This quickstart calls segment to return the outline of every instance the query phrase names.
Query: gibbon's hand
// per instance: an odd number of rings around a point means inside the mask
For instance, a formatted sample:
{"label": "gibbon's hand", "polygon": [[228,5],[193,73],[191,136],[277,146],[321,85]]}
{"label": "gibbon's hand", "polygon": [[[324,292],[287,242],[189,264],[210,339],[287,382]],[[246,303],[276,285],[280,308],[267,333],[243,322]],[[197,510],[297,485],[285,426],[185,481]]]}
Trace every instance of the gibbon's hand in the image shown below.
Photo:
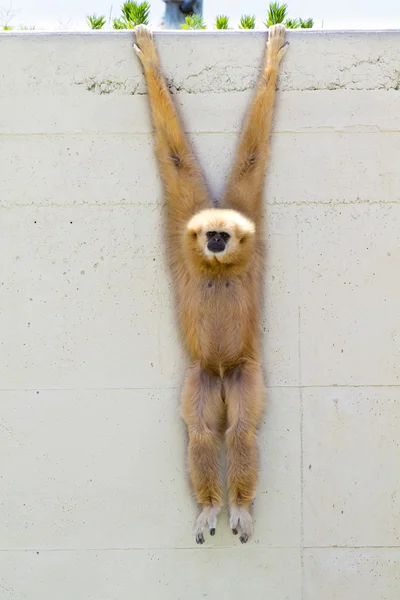
{"label": "gibbon's hand", "polygon": [[139,58],[145,68],[158,65],[159,61],[155,45],[154,43],[152,31],[144,25],[139,25],[134,28],[136,43],[134,46],[135,51]]}
{"label": "gibbon's hand", "polygon": [[288,44],[288,42],[285,43],[285,37],[286,29],[283,24],[278,24],[270,27],[269,29],[267,47],[267,67],[269,66],[277,68],[286,52]]}

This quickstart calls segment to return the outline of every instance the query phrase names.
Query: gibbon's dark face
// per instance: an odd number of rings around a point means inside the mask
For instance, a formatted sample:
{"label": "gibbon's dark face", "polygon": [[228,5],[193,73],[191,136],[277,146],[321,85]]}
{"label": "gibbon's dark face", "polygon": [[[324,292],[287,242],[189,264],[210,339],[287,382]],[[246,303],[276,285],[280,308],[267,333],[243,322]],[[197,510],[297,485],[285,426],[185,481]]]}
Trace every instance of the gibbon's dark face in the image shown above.
{"label": "gibbon's dark face", "polygon": [[254,248],[255,230],[254,223],[236,211],[227,209],[208,209],[198,213],[189,221],[186,231],[186,245],[187,257],[192,264],[209,269],[213,267],[232,266],[243,266],[249,260],[251,253]]}
{"label": "gibbon's dark face", "polygon": [[219,254],[226,251],[228,242],[231,237],[230,233],[223,231],[207,231],[206,234],[207,243],[206,246],[206,254]]}

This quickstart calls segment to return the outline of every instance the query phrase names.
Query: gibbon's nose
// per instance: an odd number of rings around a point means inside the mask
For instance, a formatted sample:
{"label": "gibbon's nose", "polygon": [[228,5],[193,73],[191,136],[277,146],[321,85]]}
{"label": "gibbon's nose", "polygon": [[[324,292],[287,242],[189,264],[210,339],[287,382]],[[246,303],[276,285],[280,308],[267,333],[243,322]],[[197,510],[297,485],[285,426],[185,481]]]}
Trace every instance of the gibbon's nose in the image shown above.
{"label": "gibbon's nose", "polygon": [[208,242],[207,247],[209,251],[216,253],[222,252],[225,248],[226,245],[224,241],[219,235],[215,235],[215,236],[211,238]]}

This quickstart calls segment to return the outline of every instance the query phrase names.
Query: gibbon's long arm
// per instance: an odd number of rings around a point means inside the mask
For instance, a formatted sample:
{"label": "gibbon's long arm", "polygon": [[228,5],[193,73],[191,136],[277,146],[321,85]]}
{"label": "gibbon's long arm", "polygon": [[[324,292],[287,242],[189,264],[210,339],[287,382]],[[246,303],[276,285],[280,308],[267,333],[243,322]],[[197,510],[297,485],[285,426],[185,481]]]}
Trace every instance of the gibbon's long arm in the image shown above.
{"label": "gibbon's long arm", "polygon": [[257,223],[261,220],[262,195],[270,144],[269,140],[276,92],[276,85],[280,62],[286,50],[285,40],[285,26],[274,26],[270,31],[267,46],[265,67],[258,83],[255,95],[249,110],[240,140],[231,174],[229,178],[225,196],[223,206],[235,209],[245,214]]}
{"label": "gibbon's long arm", "polygon": [[136,41],[135,50],[143,66],[148,89],[148,93],[155,133],[156,147],[156,152],[165,189],[168,208],[168,214],[171,228],[185,223],[191,216],[200,210],[211,207],[206,186],[202,173],[185,135],[182,125],[161,71],[159,59],[151,31],[146,26],[136,26],[135,31]]}

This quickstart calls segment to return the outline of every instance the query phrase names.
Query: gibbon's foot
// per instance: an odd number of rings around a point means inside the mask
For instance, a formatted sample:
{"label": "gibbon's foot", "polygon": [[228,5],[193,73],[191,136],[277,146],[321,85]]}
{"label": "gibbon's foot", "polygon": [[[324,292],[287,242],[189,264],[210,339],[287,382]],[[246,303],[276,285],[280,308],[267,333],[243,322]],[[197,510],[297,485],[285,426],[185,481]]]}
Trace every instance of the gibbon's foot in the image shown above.
{"label": "gibbon's foot", "polygon": [[196,543],[199,544],[203,544],[205,541],[203,533],[201,533],[196,535]]}
{"label": "gibbon's foot", "polygon": [[134,46],[135,51],[144,66],[154,65],[158,63],[158,59],[157,52],[155,46],[151,29],[144,25],[137,25],[134,30],[135,33],[136,43]]}
{"label": "gibbon's foot", "polygon": [[211,536],[215,535],[217,521],[217,517],[220,511],[220,507],[208,506],[202,510],[196,521],[195,530],[196,544],[203,544],[205,540],[203,533],[204,527],[208,524]]}
{"label": "gibbon's foot", "polygon": [[230,510],[230,526],[234,535],[238,535],[238,527],[239,525],[242,531],[240,538],[241,543],[246,543],[252,534],[253,532],[253,520],[249,512],[246,508],[236,505],[231,505]]}
{"label": "gibbon's foot", "polygon": [[267,54],[267,65],[273,65],[277,66],[281,61],[283,57],[287,50],[288,42],[285,43],[285,39],[286,29],[283,24],[277,24],[270,27],[268,31]]}

